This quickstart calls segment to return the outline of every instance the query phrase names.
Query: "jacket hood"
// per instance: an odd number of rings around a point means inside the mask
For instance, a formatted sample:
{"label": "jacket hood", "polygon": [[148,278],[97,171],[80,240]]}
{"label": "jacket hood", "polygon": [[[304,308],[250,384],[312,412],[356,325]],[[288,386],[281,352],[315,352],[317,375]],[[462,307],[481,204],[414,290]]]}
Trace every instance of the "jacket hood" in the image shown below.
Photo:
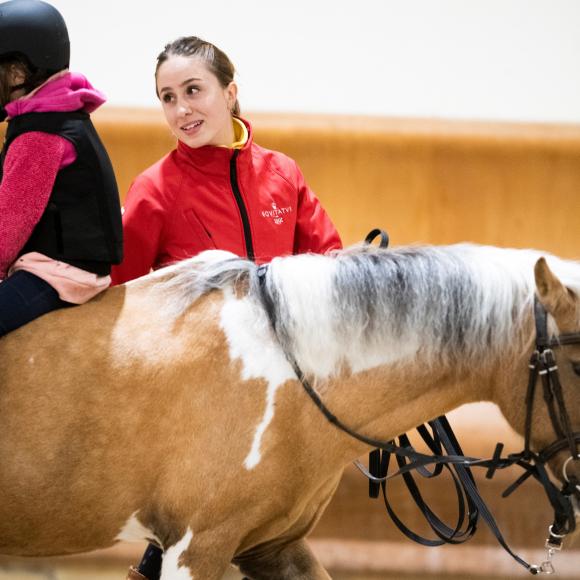
{"label": "jacket hood", "polygon": [[42,112],[62,112],[83,111],[90,114],[106,101],[104,94],[93,87],[83,74],[64,71],[54,75],[38,88],[17,100],[8,103],[5,108],[10,118],[27,113]]}

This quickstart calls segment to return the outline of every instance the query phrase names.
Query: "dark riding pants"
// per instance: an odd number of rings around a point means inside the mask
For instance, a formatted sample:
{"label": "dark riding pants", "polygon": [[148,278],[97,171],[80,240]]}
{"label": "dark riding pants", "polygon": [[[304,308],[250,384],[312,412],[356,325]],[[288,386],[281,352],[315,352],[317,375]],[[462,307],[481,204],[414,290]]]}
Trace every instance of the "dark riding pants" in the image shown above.
{"label": "dark riding pants", "polygon": [[18,271],[0,283],[0,337],[51,311],[71,305],[61,299],[55,289],[42,279],[26,271]]}

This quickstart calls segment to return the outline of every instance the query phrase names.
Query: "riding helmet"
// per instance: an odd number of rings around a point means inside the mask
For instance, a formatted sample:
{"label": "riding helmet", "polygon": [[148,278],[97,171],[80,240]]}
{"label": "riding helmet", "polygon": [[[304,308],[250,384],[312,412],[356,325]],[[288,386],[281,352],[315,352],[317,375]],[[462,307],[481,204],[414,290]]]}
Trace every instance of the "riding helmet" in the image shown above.
{"label": "riding helmet", "polygon": [[67,28],[63,18],[56,8],[47,3],[40,0],[11,0],[0,3],[0,57],[14,53],[24,54],[35,68],[56,72],[69,67],[70,56],[70,46]]}

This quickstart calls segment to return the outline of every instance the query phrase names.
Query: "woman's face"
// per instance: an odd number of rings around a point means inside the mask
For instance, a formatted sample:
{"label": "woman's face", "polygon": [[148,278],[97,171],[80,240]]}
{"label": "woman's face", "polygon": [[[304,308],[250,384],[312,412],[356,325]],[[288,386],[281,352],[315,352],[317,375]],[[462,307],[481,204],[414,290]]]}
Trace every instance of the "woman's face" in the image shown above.
{"label": "woman's face", "polygon": [[236,100],[237,86],[232,82],[225,89],[221,86],[217,78],[199,58],[174,55],[169,57],[158,69],[156,81],[158,93],[166,119],[174,135],[181,141],[193,148],[209,145],[231,145],[234,140],[234,135],[231,116],[231,110]]}

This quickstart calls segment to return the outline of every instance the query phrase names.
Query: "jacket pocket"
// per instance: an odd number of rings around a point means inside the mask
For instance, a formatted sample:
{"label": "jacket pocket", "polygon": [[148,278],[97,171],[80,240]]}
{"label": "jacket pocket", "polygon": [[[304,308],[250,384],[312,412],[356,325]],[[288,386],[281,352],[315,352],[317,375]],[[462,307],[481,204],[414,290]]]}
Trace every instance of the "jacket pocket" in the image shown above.
{"label": "jacket pocket", "polygon": [[202,249],[216,249],[216,245],[211,235],[199,219],[193,209],[187,209],[184,213],[192,235],[192,239],[196,241]]}

